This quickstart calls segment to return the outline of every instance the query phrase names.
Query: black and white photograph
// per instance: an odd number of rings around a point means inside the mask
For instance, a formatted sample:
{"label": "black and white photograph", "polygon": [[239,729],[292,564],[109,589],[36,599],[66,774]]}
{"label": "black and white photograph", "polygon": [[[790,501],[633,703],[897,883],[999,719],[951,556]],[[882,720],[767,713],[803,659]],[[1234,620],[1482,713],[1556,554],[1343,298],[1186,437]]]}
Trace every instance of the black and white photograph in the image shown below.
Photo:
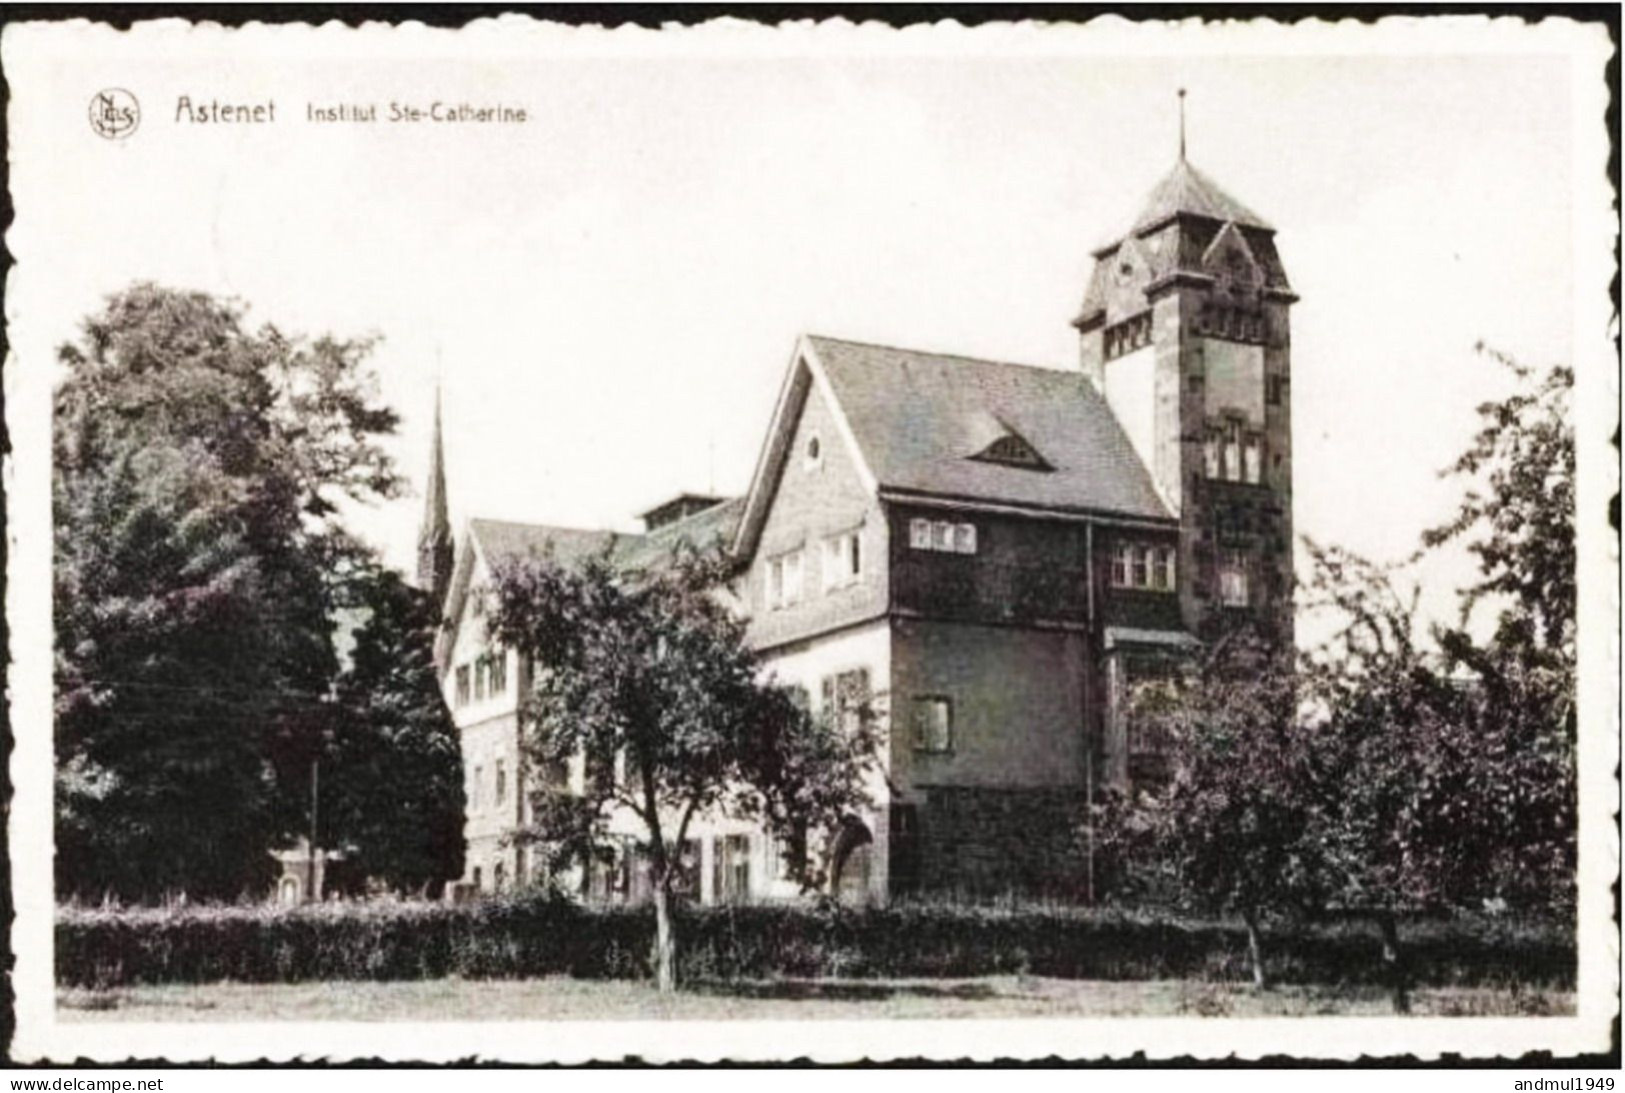
{"label": "black and white photograph", "polygon": [[10,179],[6,465],[16,1056],[24,1060],[673,1062],[1521,1056],[1609,1051],[1618,1011],[1619,382],[1606,26],[1568,20],[1425,16],[1341,22],[1204,19],[885,24],[852,19],[603,27],[505,16],[464,25],[43,21],[5,27]]}

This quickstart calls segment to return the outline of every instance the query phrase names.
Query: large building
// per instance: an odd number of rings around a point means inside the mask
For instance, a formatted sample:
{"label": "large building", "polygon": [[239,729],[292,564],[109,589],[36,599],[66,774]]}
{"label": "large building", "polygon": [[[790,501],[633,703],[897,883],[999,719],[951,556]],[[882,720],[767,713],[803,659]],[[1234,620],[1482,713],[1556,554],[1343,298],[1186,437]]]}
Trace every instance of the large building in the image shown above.
{"label": "large building", "polygon": [[[832,888],[844,898],[880,900],[915,890],[1051,890],[1076,884],[1077,827],[1093,790],[1157,775],[1159,745],[1127,716],[1132,691],[1206,636],[1244,621],[1291,640],[1290,288],[1269,226],[1181,158],[1122,237],[1099,250],[1075,325],[1081,339],[1078,369],[1052,370],[805,335],[794,349],[747,496],[728,499],[684,495],[646,514],[643,535],[472,520],[451,557],[438,429],[419,568],[425,586],[445,590],[447,627],[440,652],[446,698],[462,733],[468,792],[466,889],[493,890],[534,876],[538,865],[505,837],[527,819],[517,708],[527,666],[485,644],[476,591],[499,560],[549,551],[559,562],[604,550],[635,566],[681,539],[726,545],[745,567],[734,592],[749,621],[748,638],[780,680],[801,686],[815,706],[840,709],[881,694],[888,712],[872,810],[839,835]],[[793,896],[778,847],[750,825],[712,818],[690,848],[702,901]],[[622,865],[580,878],[583,890],[602,898],[636,898],[641,886],[634,853]]]}

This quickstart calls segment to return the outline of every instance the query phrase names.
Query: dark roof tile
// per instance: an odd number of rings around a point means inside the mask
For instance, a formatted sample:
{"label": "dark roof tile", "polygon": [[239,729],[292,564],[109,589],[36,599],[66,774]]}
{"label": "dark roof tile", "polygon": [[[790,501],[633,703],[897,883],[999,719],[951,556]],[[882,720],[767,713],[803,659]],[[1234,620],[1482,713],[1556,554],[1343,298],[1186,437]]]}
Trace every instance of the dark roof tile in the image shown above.
{"label": "dark roof tile", "polygon": [[[868,466],[882,488],[1007,504],[1114,513],[1156,519],[1170,517],[1149,476],[1102,396],[1078,373],[815,337],[809,337]],[[1024,437],[1053,470],[1044,471],[973,459],[985,448],[992,430],[1002,425]]]}

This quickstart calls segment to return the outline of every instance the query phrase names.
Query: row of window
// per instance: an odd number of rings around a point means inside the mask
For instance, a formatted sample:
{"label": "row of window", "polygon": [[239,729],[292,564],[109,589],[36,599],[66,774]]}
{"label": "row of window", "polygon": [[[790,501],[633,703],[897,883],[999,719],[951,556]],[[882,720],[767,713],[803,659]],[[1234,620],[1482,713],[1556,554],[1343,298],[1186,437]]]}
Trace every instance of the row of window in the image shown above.
{"label": "row of window", "polygon": [[1176,549],[1170,545],[1152,545],[1120,541],[1112,551],[1111,580],[1113,587],[1171,592],[1176,590]]}
{"label": "row of window", "polygon": [[977,534],[975,525],[970,523],[913,518],[910,522],[910,549],[965,554],[977,554]]}
{"label": "row of window", "polygon": [[[1118,543],[1112,553],[1111,582],[1114,587],[1171,592],[1176,590],[1176,549],[1171,546],[1159,546],[1131,543]],[[1246,554],[1239,551],[1226,551],[1220,555],[1216,569],[1220,603],[1230,607],[1246,607],[1250,601],[1250,589]]]}
{"label": "row of window", "polygon": [[[864,561],[860,533],[855,530],[824,539],[821,548],[821,588],[826,593],[852,585],[862,576]],[[801,602],[806,596],[804,577],[804,550],[800,548],[769,559],[766,564],[765,600],[770,609],[785,608]]]}
{"label": "row of window", "polygon": [[1195,324],[1198,333],[1228,340],[1262,344],[1267,338],[1268,329],[1263,315],[1210,303],[1198,313]]}
{"label": "row of window", "polygon": [[482,701],[507,693],[507,657],[501,653],[481,655],[471,664],[462,664],[455,669],[454,705],[458,707],[466,706],[472,701]]}
{"label": "row of window", "polygon": [[1239,422],[1231,422],[1209,431],[1204,440],[1204,472],[1209,479],[1244,482],[1257,485],[1262,481],[1263,441],[1261,434],[1243,429]]}
{"label": "row of window", "polygon": [[1107,361],[1150,344],[1151,338],[1151,312],[1145,311],[1137,315],[1106,328],[1103,333],[1103,356]]}

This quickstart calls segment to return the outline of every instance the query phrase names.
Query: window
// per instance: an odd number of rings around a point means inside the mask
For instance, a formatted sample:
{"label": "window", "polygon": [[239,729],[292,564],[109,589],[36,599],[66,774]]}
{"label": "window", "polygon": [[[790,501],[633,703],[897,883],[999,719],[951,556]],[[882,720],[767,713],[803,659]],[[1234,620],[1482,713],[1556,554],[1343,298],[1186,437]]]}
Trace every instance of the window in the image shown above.
{"label": "window", "polygon": [[821,467],[822,455],[821,438],[815,433],[808,438],[804,451],[804,466],[809,470],[816,470]]}
{"label": "window", "polygon": [[1210,430],[1204,441],[1204,470],[1208,478],[1257,484],[1261,482],[1263,462],[1263,437],[1258,433],[1244,431],[1240,421],[1231,421]]}
{"label": "window", "polygon": [[745,899],[749,894],[749,859],[750,841],[748,835],[729,835],[716,838],[713,843],[713,894],[717,902],[724,902]]}
{"label": "window", "polygon": [[921,517],[910,520],[910,545],[912,549],[951,553],[972,554],[977,553],[977,532],[974,524],[927,520]]}
{"label": "window", "polygon": [[477,702],[486,699],[489,673],[489,659],[481,656],[474,664],[474,697]]}
{"label": "window", "polygon": [[542,767],[542,785],[546,788],[561,791],[568,790],[570,779],[570,766],[568,760],[555,758],[547,761]]}
{"label": "window", "polygon": [[767,564],[767,600],[769,608],[784,608],[800,602],[802,594],[802,550],[796,550],[769,560]]}
{"label": "window", "polygon": [[507,657],[506,652],[499,652],[490,659],[489,694],[494,697],[505,693],[507,681]]}
{"label": "window", "polygon": [[750,839],[748,835],[729,835],[727,839],[727,850],[729,874],[728,888],[731,896],[738,899],[747,898],[750,892]]}
{"label": "window", "polygon": [[456,668],[455,681],[455,705],[460,707],[466,705],[470,700],[471,689],[470,684],[470,669],[468,665],[463,665]]}
{"label": "window", "polygon": [[920,752],[945,753],[952,749],[952,707],[949,698],[934,696],[924,696],[915,699],[913,713],[914,748]]}
{"label": "window", "polygon": [[867,668],[858,668],[823,678],[821,690],[822,708],[825,713],[833,717],[843,730],[855,730],[870,699],[869,673]]}
{"label": "window", "polygon": [[1176,590],[1176,550],[1172,547],[1159,547],[1159,554],[1156,579],[1154,583],[1159,590],[1172,592]]}
{"label": "window", "polygon": [[1111,583],[1114,587],[1172,592],[1176,589],[1176,548],[1170,545],[1155,545],[1131,542],[1119,542],[1113,546],[1111,558]]}
{"label": "window", "polygon": [[1108,360],[1134,350],[1150,343],[1151,337],[1151,315],[1149,309],[1106,329],[1103,334],[1104,356]]}
{"label": "window", "polygon": [[823,588],[827,590],[851,584],[861,576],[862,561],[859,531],[852,531],[825,540],[823,559]]}
{"label": "window", "polygon": [[1250,435],[1246,438],[1243,448],[1244,478],[1248,483],[1257,484],[1261,482],[1262,444],[1261,438],[1256,435]]}
{"label": "window", "polygon": [[1152,549],[1146,545],[1136,548],[1131,548],[1131,583],[1133,587],[1142,588],[1151,587],[1150,572]]}
{"label": "window", "polygon": [[1278,406],[1283,403],[1284,390],[1286,383],[1285,377],[1280,375],[1269,375],[1266,379],[1266,401],[1268,405]]}
{"label": "window", "polygon": [[1223,557],[1219,571],[1220,598],[1222,605],[1230,607],[1246,607],[1249,602],[1248,574],[1245,557],[1237,552],[1227,552]]}
{"label": "window", "polygon": [[493,881],[494,889],[499,892],[503,891],[506,886],[505,865],[501,862],[497,862],[493,869]]}
{"label": "window", "polygon": [[1111,581],[1114,587],[1128,587],[1130,583],[1131,560],[1134,550],[1132,544],[1124,543],[1118,543],[1112,553],[1112,566]]}
{"label": "window", "polygon": [[477,890],[482,889],[482,867],[475,865],[472,871],[472,885]]}
{"label": "window", "polygon": [[807,826],[805,821],[796,821],[789,836],[780,840],[769,836],[764,844],[765,876],[771,879],[784,880],[793,880],[795,870],[804,864],[807,850]]}
{"label": "window", "polygon": [[484,771],[483,765],[475,765],[473,775],[472,792],[470,796],[472,808],[478,809],[482,806],[483,796],[482,792]]}
{"label": "window", "polygon": [[507,779],[504,759],[495,761],[495,803],[502,806],[506,801]]}
{"label": "window", "polygon": [[1225,432],[1223,443],[1223,466],[1222,477],[1228,480],[1238,480],[1241,476],[1239,427],[1233,424]]}

